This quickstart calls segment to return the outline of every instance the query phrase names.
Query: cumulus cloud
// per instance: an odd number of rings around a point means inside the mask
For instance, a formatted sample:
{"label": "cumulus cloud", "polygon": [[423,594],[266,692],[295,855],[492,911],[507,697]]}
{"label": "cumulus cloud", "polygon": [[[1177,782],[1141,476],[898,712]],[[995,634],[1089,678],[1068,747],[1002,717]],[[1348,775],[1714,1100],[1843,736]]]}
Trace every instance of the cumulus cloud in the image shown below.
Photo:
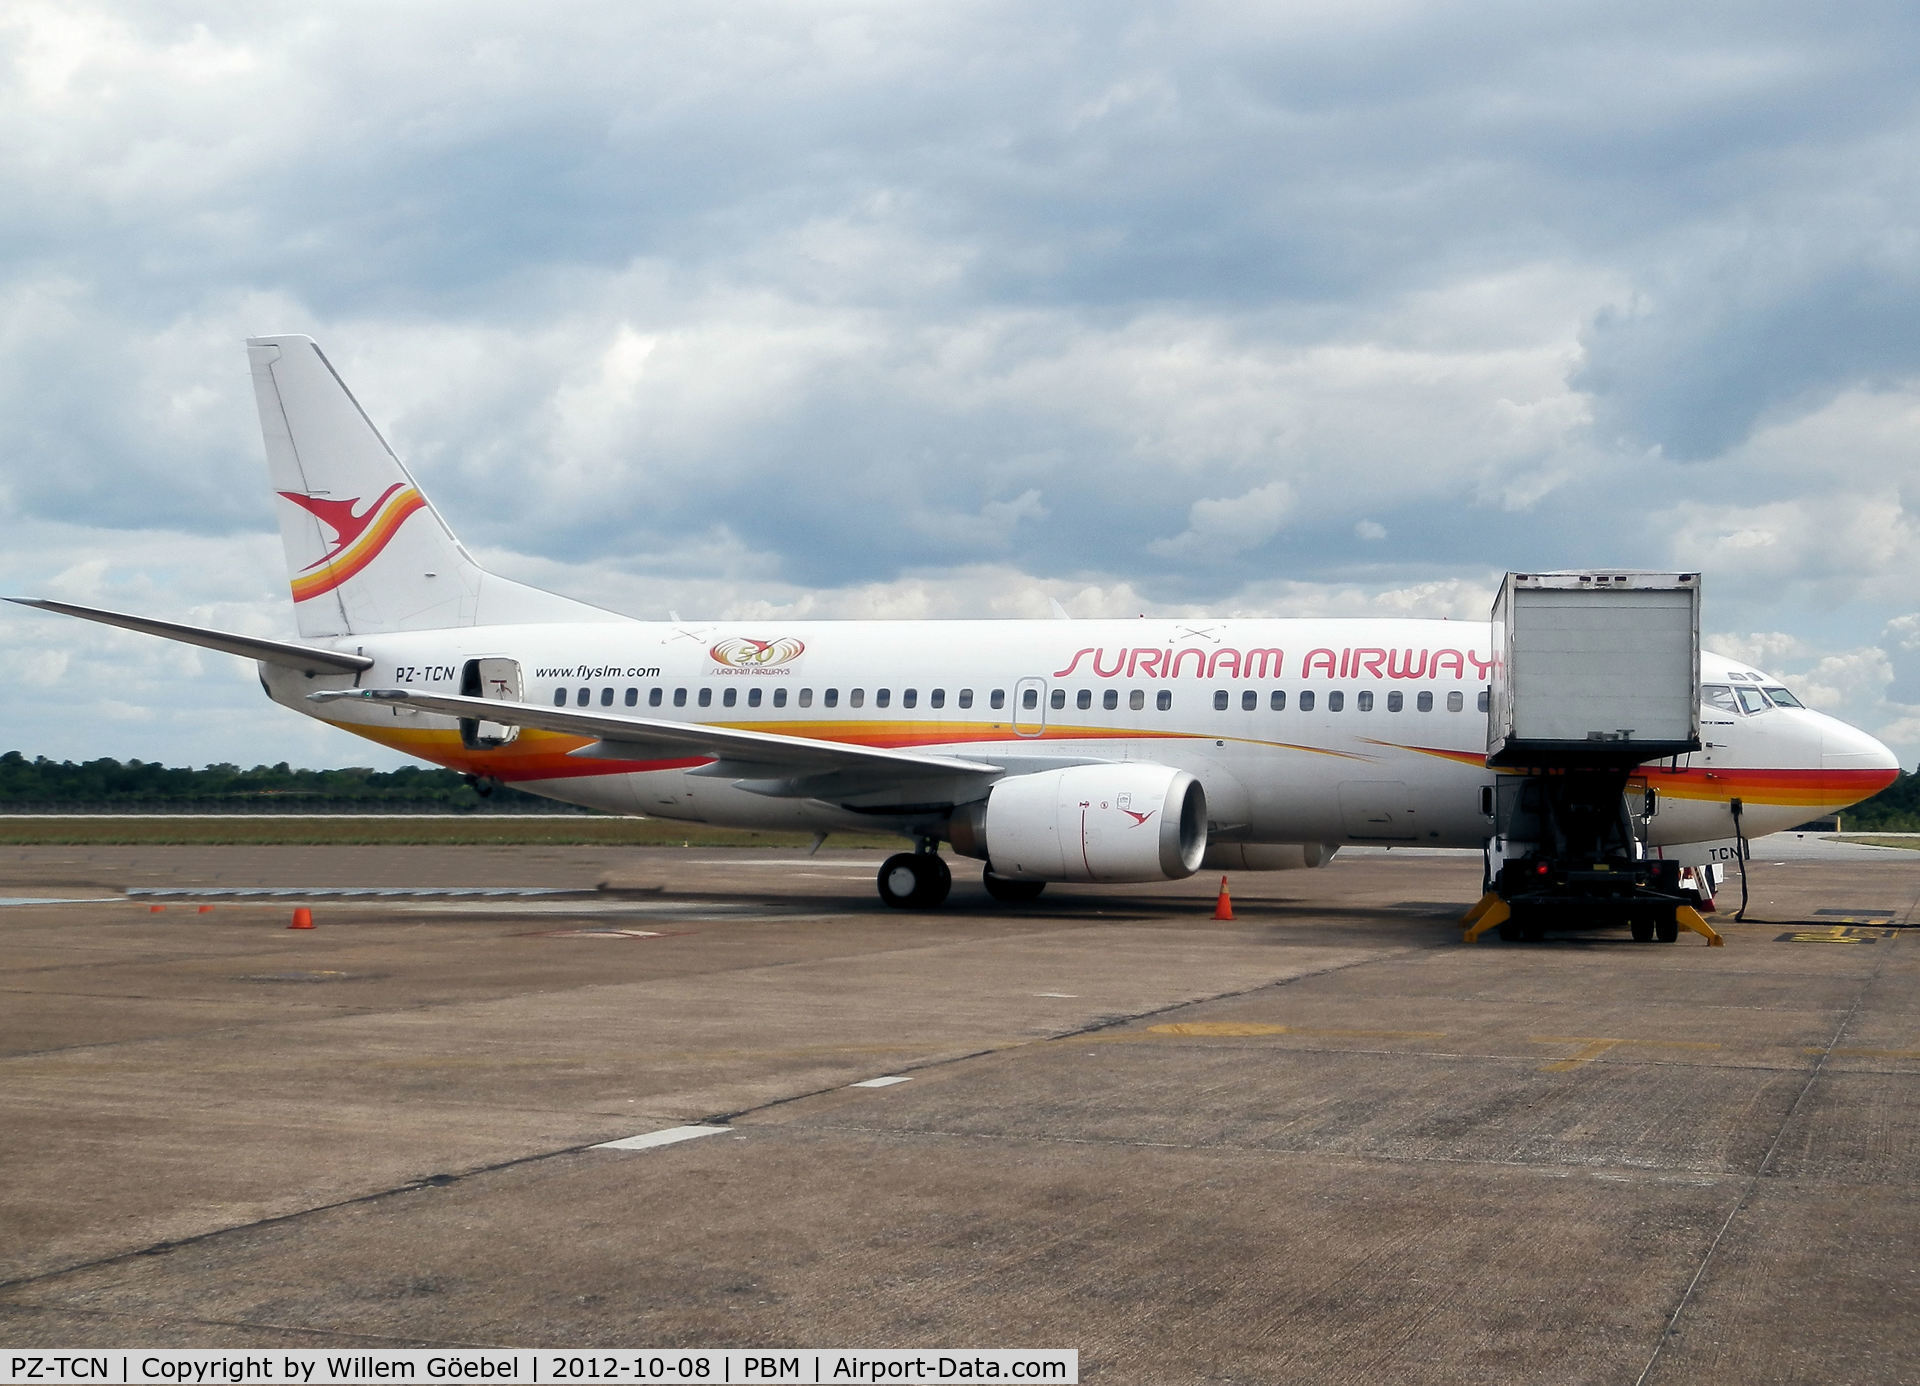
{"label": "cumulus cloud", "polygon": [[[538,15],[500,0],[349,10],[19,0],[0,20],[0,183],[0,509],[11,588],[284,630],[283,583],[239,338],[254,332],[312,331],[469,544],[500,570],[634,611],[922,616],[1179,613],[1426,613],[1480,620],[1500,569],[1608,564],[1704,570],[1713,624],[1778,659],[1891,727],[1920,673],[1899,621],[1913,616],[1920,354],[1907,327],[1920,296],[1912,7],[1871,3],[1837,15],[1776,3],[1718,16],[1652,6],[1120,4],[1093,11],[755,0],[723,10],[588,3]],[[46,617],[5,616],[45,685],[0,694],[16,735],[84,742],[83,708],[118,666],[125,704],[213,709],[153,720],[139,734],[198,759],[241,759],[221,731],[361,762],[267,708],[241,717],[230,663],[89,645]],[[1891,691],[1874,691],[1871,649],[1885,650]]]}

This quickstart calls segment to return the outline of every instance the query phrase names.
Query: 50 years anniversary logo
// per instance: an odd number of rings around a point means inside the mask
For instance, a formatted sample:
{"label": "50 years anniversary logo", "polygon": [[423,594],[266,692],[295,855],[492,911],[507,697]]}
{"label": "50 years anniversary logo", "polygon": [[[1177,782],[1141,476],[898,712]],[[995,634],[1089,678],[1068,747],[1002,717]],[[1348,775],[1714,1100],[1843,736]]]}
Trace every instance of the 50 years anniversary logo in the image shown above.
{"label": "50 years anniversary logo", "polygon": [[744,674],[786,674],[792,671],[788,667],[804,653],[805,643],[793,637],[778,637],[767,641],[746,637],[732,637],[716,642],[709,651],[711,659],[726,672]]}

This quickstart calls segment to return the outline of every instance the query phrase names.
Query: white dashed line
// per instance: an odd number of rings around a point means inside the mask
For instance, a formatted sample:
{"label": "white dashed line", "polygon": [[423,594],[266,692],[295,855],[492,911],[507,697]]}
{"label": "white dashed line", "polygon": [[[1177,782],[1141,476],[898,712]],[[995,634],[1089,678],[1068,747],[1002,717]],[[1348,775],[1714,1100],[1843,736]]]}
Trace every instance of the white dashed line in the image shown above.
{"label": "white dashed line", "polygon": [[910,1081],[908,1076],[894,1076],[890,1075],[875,1078],[854,1083],[847,1086],[854,1088],[882,1088]]}
{"label": "white dashed line", "polygon": [[729,1128],[715,1126],[693,1125],[670,1128],[595,1145],[593,1149],[639,1150],[664,1146],[705,1136],[722,1133]]}

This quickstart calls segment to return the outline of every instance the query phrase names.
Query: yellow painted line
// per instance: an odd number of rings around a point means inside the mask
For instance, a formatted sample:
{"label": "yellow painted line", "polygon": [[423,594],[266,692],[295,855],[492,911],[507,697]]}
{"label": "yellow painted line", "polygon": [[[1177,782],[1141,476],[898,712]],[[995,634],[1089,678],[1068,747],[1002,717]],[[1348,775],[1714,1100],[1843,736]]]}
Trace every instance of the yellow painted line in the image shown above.
{"label": "yellow painted line", "polygon": [[1579,1068],[1619,1046],[1624,1045],[1700,1050],[1718,1050],[1724,1046],[1715,1042],[1693,1042],[1607,1037],[1573,1036],[1530,1036],[1528,1042],[1542,1044],[1572,1044],[1582,1046],[1575,1054],[1542,1066],[1541,1072],[1568,1072]]}
{"label": "yellow painted line", "polygon": [[1623,1041],[1603,1039],[1592,1041],[1569,1058],[1544,1065],[1540,1071],[1547,1072],[1566,1072],[1574,1070],[1612,1050]]}
{"label": "yellow painted line", "polygon": [[1444,1038],[1446,1032],[1385,1030],[1332,1029],[1243,1022],[1189,1022],[1156,1025],[1146,1028],[1148,1034],[1184,1037],[1255,1037],[1285,1035],[1344,1038],[1376,1038],[1437,1039]]}

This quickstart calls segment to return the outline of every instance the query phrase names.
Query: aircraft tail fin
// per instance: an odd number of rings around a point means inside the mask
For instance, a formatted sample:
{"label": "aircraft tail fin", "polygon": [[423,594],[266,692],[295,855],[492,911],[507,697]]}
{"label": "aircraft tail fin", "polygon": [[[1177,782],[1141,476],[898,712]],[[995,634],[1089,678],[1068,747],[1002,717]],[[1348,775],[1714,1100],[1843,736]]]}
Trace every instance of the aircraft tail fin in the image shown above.
{"label": "aircraft tail fin", "polygon": [[473,559],[385,441],[311,337],[287,335],[248,339],[248,355],[279,517],[299,633],[314,637],[494,624],[620,619],[609,612],[490,575]]}

